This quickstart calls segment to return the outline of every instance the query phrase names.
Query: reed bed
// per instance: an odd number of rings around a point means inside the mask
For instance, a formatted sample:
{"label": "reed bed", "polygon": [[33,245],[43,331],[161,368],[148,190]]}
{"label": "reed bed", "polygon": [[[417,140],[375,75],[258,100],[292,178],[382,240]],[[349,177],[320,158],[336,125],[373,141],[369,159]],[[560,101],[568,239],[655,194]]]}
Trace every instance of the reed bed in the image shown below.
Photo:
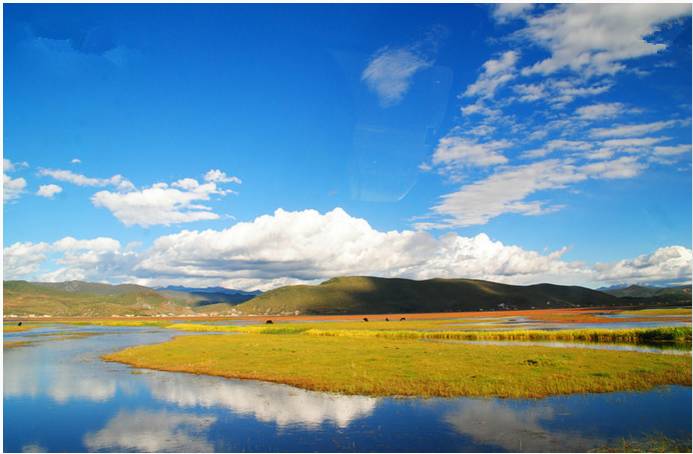
{"label": "reed bed", "polygon": [[666,327],[664,328],[644,328],[615,330],[605,329],[553,330],[555,331],[541,330],[483,331],[388,331],[366,330],[340,330],[310,329],[303,333],[314,336],[356,337],[402,338],[409,339],[432,339],[481,341],[485,340],[534,341],[600,342],[605,343],[631,343],[640,344],[664,342],[671,343],[691,343],[691,327]]}
{"label": "reed bed", "polygon": [[242,326],[187,324],[173,324],[165,327],[173,329],[202,332],[228,332],[262,334],[303,334],[313,336],[366,338],[411,339],[463,340],[474,341],[553,341],[644,344],[665,343],[691,344],[691,327],[640,328],[624,329],[530,330],[492,331],[436,331],[357,329],[331,329],[294,325],[280,325],[268,326],[264,325]]}

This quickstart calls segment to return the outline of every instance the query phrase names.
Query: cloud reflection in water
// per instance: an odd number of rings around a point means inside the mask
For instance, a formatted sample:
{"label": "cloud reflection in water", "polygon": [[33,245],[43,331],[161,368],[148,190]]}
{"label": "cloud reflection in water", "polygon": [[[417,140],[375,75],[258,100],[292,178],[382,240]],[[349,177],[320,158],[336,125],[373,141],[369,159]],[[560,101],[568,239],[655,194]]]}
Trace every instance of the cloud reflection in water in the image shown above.
{"label": "cloud reflection in water", "polygon": [[200,406],[205,408],[216,407],[223,407],[244,415],[252,415],[257,419],[264,422],[273,422],[281,426],[300,424],[310,428],[329,421],[341,428],[347,427],[354,419],[366,417],[372,414],[378,403],[378,399],[364,396],[346,396],[308,391],[285,385],[252,381],[247,381],[179,374],[175,375],[166,375],[159,373],[152,373],[148,381],[151,393],[157,398],[184,407]]}

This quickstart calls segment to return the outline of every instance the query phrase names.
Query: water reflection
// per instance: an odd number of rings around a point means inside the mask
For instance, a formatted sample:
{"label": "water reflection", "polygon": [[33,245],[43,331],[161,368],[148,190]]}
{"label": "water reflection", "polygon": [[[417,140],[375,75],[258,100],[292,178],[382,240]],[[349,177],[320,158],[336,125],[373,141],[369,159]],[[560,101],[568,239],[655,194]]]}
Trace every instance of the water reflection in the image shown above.
{"label": "water reflection", "polygon": [[578,433],[563,431],[553,431],[546,428],[544,422],[554,419],[555,409],[547,402],[534,406],[522,408],[514,408],[504,401],[488,400],[469,400],[457,404],[455,409],[444,416],[444,420],[453,427],[458,433],[469,436],[477,443],[494,445],[513,452],[551,452],[564,451],[569,445],[575,452],[586,451],[592,447],[604,444],[605,440],[584,437]]}
{"label": "water reflection", "polygon": [[121,364],[102,362],[99,355],[132,345],[165,341],[177,333],[170,330],[132,329],[112,330],[110,335],[60,340],[39,339],[27,347],[6,350],[4,360],[4,450],[23,452],[149,451],[154,452],[226,451],[277,452],[397,451],[402,452],[499,451],[581,451],[603,446],[618,438],[657,433],[676,439],[691,440],[691,387],[674,386],[641,393],[586,394],[534,400],[490,399],[399,399],[333,395],[297,389],[286,385],[134,369]]}
{"label": "water reflection", "polygon": [[326,422],[331,422],[342,428],[346,428],[352,420],[370,415],[376,407],[378,399],[362,396],[347,396],[312,392],[284,385],[251,381],[228,380],[219,378],[178,374],[170,374],[154,373],[148,380],[152,395],[159,399],[185,407],[199,406],[208,408],[217,406],[226,408],[241,414],[254,416],[257,420],[275,423],[280,426],[292,424],[301,424],[307,427],[316,427]]}
{"label": "water reflection", "polygon": [[136,411],[120,411],[107,424],[104,428],[94,433],[87,433],[84,438],[84,444],[91,451],[108,451],[179,452],[214,452],[213,446],[206,438],[208,429],[217,419],[212,416],[200,416],[162,411],[153,411],[140,410]]}

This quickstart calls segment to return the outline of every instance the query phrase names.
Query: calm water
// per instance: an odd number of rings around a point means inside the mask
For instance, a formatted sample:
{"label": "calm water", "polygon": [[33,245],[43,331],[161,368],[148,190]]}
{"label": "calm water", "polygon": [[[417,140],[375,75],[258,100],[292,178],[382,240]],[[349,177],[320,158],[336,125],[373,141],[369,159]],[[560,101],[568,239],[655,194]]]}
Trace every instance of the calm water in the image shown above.
{"label": "calm water", "polygon": [[10,452],[33,451],[466,451],[585,451],[620,439],[656,433],[691,441],[691,388],[665,387],[650,392],[563,396],[537,400],[467,399],[391,399],[335,395],[305,391],[282,385],[134,369],[99,360],[100,354],[136,344],[160,342],[180,333],[148,328],[116,328],[74,327],[70,331],[104,333],[93,337],[60,339],[50,328],[6,335],[5,340],[32,340],[32,345],[4,350],[4,450]]}

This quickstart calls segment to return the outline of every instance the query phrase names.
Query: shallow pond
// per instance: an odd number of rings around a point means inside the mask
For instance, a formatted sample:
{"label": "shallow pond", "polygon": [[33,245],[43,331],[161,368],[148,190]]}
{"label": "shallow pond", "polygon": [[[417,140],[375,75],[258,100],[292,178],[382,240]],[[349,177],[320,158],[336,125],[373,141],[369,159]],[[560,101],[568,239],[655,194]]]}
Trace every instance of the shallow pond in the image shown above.
{"label": "shallow pond", "polygon": [[60,327],[62,332],[92,332],[104,334],[87,337],[54,337],[35,334],[57,334],[55,327],[5,335],[5,340],[32,340],[28,346],[4,349],[4,450],[10,452],[33,451],[283,451],[582,451],[612,443],[619,439],[658,434],[691,442],[691,388],[674,386],[648,392],[572,395],[533,400],[489,399],[399,399],[336,395],[306,391],[283,385],[135,369],[119,364],[100,361],[99,355],[131,345],[160,342],[183,333],[155,328],[93,327]]}

